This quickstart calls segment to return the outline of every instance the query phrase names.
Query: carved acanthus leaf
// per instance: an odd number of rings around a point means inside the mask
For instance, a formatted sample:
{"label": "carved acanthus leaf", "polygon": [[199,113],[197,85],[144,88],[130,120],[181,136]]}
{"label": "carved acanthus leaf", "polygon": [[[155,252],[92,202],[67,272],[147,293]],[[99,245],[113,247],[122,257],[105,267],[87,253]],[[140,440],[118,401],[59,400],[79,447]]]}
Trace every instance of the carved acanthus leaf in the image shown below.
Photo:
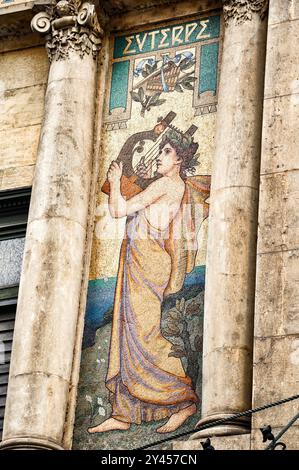
{"label": "carved acanthus leaf", "polygon": [[256,13],[260,15],[261,19],[265,18],[267,12],[269,0],[223,0],[223,10],[225,23],[228,24],[230,20],[234,20],[238,24],[244,23],[245,21],[252,20],[253,13]]}
{"label": "carved acanthus leaf", "polygon": [[46,45],[50,61],[68,58],[70,50],[74,50],[78,52],[81,58],[85,55],[91,53],[95,59],[100,48],[103,35],[103,31],[99,24],[95,10],[95,6],[87,2],[82,3],[80,0],[60,0],[43,12],[36,14],[32,20],[31,25],[32,30],[46,36]]}

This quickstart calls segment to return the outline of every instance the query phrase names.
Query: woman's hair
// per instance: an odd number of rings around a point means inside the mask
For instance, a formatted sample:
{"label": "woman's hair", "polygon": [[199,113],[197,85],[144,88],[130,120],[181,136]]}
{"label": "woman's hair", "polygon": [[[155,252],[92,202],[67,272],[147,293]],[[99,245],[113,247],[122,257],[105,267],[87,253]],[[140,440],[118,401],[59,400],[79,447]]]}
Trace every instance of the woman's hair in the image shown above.
{"label": "woman's hair", "polygon": [[168,143],[175,149],[178,157],[182,161],[180,171],[180,175],[184,180],[187,176],[187,173],[191,173],[193,175],[197,169],[195,167],[199,164],[198,160],[199,154],[196,154],[198,147],[198,143],[194,143],[193,138],[191,135],[181,133],[180,131],[174,129],[170,129],[165,133],[159,146],[160,152],[161,152],[165,145]]}

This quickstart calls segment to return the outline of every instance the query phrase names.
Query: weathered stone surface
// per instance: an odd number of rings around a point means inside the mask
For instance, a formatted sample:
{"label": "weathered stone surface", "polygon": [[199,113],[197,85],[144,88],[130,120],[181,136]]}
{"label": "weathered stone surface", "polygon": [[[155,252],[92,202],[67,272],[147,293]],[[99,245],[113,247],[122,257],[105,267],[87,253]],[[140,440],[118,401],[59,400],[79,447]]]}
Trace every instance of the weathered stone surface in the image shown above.
{"label": "weathered stone surface", "polygon": [[267,65],[265,85],[265,98],[275,97],[279,96],[299,93],[299,86],[298,65],[297,58],[294,54],[294,50],[297,50],[299,42],[299,19],[269,26],[267,45]]}
{"label": "weathered stone surface", "polygon": [[[248,187],[232,187],[214,192],[213,211],[211,211],[209,222],[209,234],[214,234],[209,236],[208,247],[208,258],[217,258],[217,266],[213,269],[222,276],[241,275],[248,270],[245,265],[235,256],[227,256],[229,250],[235,251],[244,260],[250,259],[253,263],[255,259],[255,251],[250,248],[252,245],[255,249],[256,237],[256,210],[258,199],[258,194],[256,190]],[[214,288],[214,296],[218,296],[217,295]],[[216,284],[220,288],[220,284]],[[208,265],[207,269],[210,269]]]}
{"label": "weathered stone surface", "polygon": [[35,164],[40,131],[40,127],[43,116],[45,84],[47,80],[48,66],[46,54],[43,47],[37,47],[0,54],[0,139],[1,143],[0,150],[0,166],[2,178],[0,189],[6,189],[32,185],[33,166]]}
{"label": "weathered stone surface", "polygon": [[[22,352],[22,360],[11,362],[11,374],[16,375],[29,374],[40,371],[44,373],[58,375],[66,381],[70,380],[72,365],[72,356],[65,353],[66,343],[74,344],[76,329],[76,317],[70,315],[78,306],[80,293],[85,232],[84,228],[76,222],[62,218],[51,218],[34,221],[28,225],[25,251],[23,261],[23,272],[29,272],[31,276],[23,276],[20,286],[15,334],[14,349],[17,357]],[[50,354],[46,351],[55,351],[55,354]]]}
{"label": "weathered stone surface", "polygon": [[[45,217],[64,217],[75,220],[83,226],[85,226],[88,208],[89,185],[91,166],[91,157],[90,148],[86,149],[85,140],[91,141],[93,129],[92,124],[93,116],[91,112],[84,112],[84,119],[82,115],[82,110],[92,110],[94,105],[94,93],[85,93],[85,89],[93,88],[94,84],[92,76],[86,76],[85,59],[73,58],[73,67],[69,67],[68,63],[54,62],[51,69],[46,97],[46,107],[58,111],[59,119],[55,113],[46,117],[46,125],[43,129],[39,151],[44,157],[40,159],[35,174],[37,189],[39,197],[32,200],[32,211],[29,219]],[[81,90],[81,99],[78,99],[79,90]],[[65,67],[65,77],[63,78],[63,67]],[[47,192],[43,191],[44,186],[48,188]],[[51,164],[57,158],[56,165]]]}
{"label": "weathered stone surface", "polygon": [[[262,114],[256,110],[261,109],[263,96],[263,67],[265,56],[265,39],[266,28],[259,25],[260,20],[245,23],[241,26],[232,26],[227,28],[226,37],[223,52],[217,121],[218,122],[216,138],[215,161],[222,161],[218,165],[214,163],[212,183],[214,191],[220,188],[234,186],[247,186],[258,189],[259,183],[259,163]],[[225,80],[221,77],[230,77]],[[224,111],[222,117],[221,107]]]}
{"label": "weathered stone surface", "polygon": [[[207,267],[207,280],[212,275],[213,282],[208,282],[206,287],[205,298],[210,300],[206,310],[208,316],[205,322],[204,333],[204,353],[203,362],[211,365],[203,371],[203,387],[210,391],[204,397],[202,407],[203,415],[209,413],[242,411],[248,406],[248,391],[251,387],[251,379],[252,317],[247,313],[253,310],[254,270],[250,273],[248,264],[252,267],[255,261],[257,190],[244,187],[242,188],[228,188],[214,193],[215,200],[209,223],[210,238],[208,242]],[[211,275],[211,264],[214,259],[218,261],[213,266]],[[232,383],[236,393],[232,393],[231,388]],[[222,370],[226,370],[225,374],[218,373]]]}
{"label": "weathered stone surface", "polygon": [[[213,167],[208,244],[205,301],[205,315],[203,357],[203,383],[202,412],[203,422],[234,411],[243,411],[251,407],[251,383],[255,273],[255,265],[260,159],[264,67],[266,43],[266,22],[262,22],[259,15],[254,13],[251,20],[238,25],[233,21],[229,21],[225,33],[219,91],[219,101],[217,117],[216,148]],[[232,433],[228,425],[227,434]]]}
{"label": "weathered stone surface", "polygon": [[102,2],[103,6],[107,12],[111,15],[134,9],[143,9],[148,8],[152,6],[162,5],[165,3],[169,4],[177,2],[177,0],[143,0],[136,2],[136,0],[124,0],[121,2],[113,0],[103,0]]}
{"label": "weathered stone surface", "polygon": [[12,189],[21,187],[32,186],[35,167],[35,164],[25,166],[8,168],[0,171],[0,190]]}
{"label": "weathered stone surface", "polygon": [[[217,450],[250,450],[250,434],[243,434],[245,435],[229,436],[215,436],[211,438],[211,445]],[[199,442],[205,439],[197,439],[199,440],[179,441],[173,441],[173,450],[203,450],[201,443]]]}
{"label": "weathered stone surface", "polygon": [[[7,400],[5,414],[10,418],[4,420],[4,435],[11,436],[28,436],[31,432],[28,430],[34,429],[34,438],[46,440],[50,433],[52,442],[59,444],[62,438],[62,433],[66,410],[66,402],[68,394],[69,384],[64,379],[59,376],[47,374],[41,371],[36,373],[14,376],[10,379],[9,392],[16,398],[13,400]],[[51,348],[47,354],[50,355]]]}
{"label": "weathered stone surface", "polygon": [[11,129],[19,128],[41,124],[43,118],[44,106],[45,84],[33,85],[29,87],[6,90],[3,95],[3,105],[0,109],[0,127],[2,131]]}
{"label": "weathered stone surface", "polygon": [[37,151],[40,133],[40,123],[38,125],[0,131],[0,140],[1,144],[0,149],[0,168],[3,169],[22,167],[34,164],[36,160]]}
{"label": "weathered stone surface", "polygon": [[11,367],[11,376],[9,382],[3,441],[13,447],[18,446],[22,439],[26,439],[26,445],[39,446],[35,439],[41,439],[45,448],[52,448],[53,443],[62,446],[69,390],[72,380],[74,353],[77,343],[77,331],[86,242],[88,208],[92,163],[95,96],[96,63],[91,55],[84,55],[83,59],[75,51],[71,51],[63,62],[52,62],[45,102],[45,113],[40,138],[34,183],[32,192],[22,273],[20,284]]}
{"label": "weathered stone surface", "polygon": [[[287,445],[286,450],[298,450],[299,434],[299,425],[297,424],[296,426],[292,426],[279,440],[279,442],[282,442]],[[251,450],[264,450],[272,441],[268,441],[264,443],[262,441],[262,435],[260,429],[252,430],[251,441]],[[276,437],[283,427],[275,427],[273,422],[272,431],[273,435]],[[287,424],[288,420],[292,418],[295,414],[292,415],[286,414],[285,419],[285,425]],[[281,449],[281,447],[277,447],[276,451]]]}
{"label": "weathered stone surface", "polygon": [[299,170],[289,172],[277,173],[261,176],[259,220],[258,253],[262,253],[275,251],[299,249],[299,214],[298,210],[299,198]]}
{"label": "weathered stone surface", "polygon": [[269,24],[271,25],[288,21],[293,21],[291,20],[299,19],[299,4],[297,0],[287,0],[287,2],[284,0],[273,0],[270,2],[269,13]]}
{"label": "weathered stone surface", "polygon": [[[299,378],[299,299],[298,291],[299,273],[298,267],[299,249],[299,219],[297,213],[299,172],[298,171],[298,136],[299,82],[297,48],[299,41],[298,26],[299,22],[297,2],[287,2],[271,0],[270,8],[265,86],[265,98],[262,153],[257,267],[253,385],[253,408],[298,394]],[[298,412],[298,400],[254,414],[252,424],[255,429],[270,424],[273,428],[286,425],[288,420]],[[254,449],[264,449],[267,444],[262,442],[260,431],[253,431],[252,444]],[[294,448],[294,440],[289,447],[298,449],[298,441]]]}
{"label": "weathered stone surface", "polygon": [[[248,348],[223,346],[223,347],[216,348],[203,357],[203,362],[207,362],[216,365],[208,371],[204,369],[202,380],[204,387],[210,391],[209,396],[205,396],[202,405],[202,412],[203,416],[207,416],[208,412],[212,419],[217,419],[217,414],[223,414],[225,409],[225,414],[232,414],[248,409],[248,392],[251,388],[252,370],[252,351]],[[218,324],[217,332],[222,334]],[[222,375],[221,371],[225,371]]]}
{"label": "weathered stone surface", "polygon": [[[13,35],[6,37],[0,41],[0,53],[9,52],[16,50],[20,51],[20,50],[39,46],[43,47],[43,40],[40,36],[33,33],[30,33],[23,36],[19,36]],[[30,22],[28,18],[28,27]]]}
{"label": "weathered stone surface", "polygon": [[[299,337],[295,335],[290,336],[270,337],[266,338],[260,337],[255,338],[254,365],[254,382],[253,391],[254,407],[262,406],[298,394],[299,384]],[[284,426],[289,419],[298,411],[298,399],[283,405],[270,408],[262,412],[256,413],[253,417],[253,427],[258,428],[266,424],[270,424],[274,426]]]}
{"label": "weathered stone surface", "polygon": [[[274,173],[284,171],[299,170],[299,164],[298,150],[299,142],[298,126],[299,114],[299,86],[298,88],[298,94],[294,94],[286,96],[281,96],[276,98],[266,99],[264,103],[264,122],[262,150],[263,156],[261,164],[261,174]],[[282,136],[287,136],[287,138],[282,139]]]}
{"label": "weathered stone surface", "polygon": [[130,29],[138,24],[139,25],[146,25],[150,23],[156,23],[167,20],[180,19],[187,15],[194,15],[200,13],[204,14],[213,10],[222,9],[222,0],[200,0],[200,2],[195,2],[192,0],[186,0],[183,2],[179,1],[169,5],[162,5],[158,8],[138,10],[134,9],[130,10],[124,15],[117,15],[115,14],[109,18],[109,25],[113,31],[117,30],[124,31]]}
{"label": "weathered stone surface", "polygon": [[[86,73],[86,69],[84,66],[90,57],[86,56],[82,58],[72,50],[70,54],[72,60],[71,63],[68,61],[58,61],[52,64],[49,72],[48,83],[49,86],[52,82],[57,82],[61,80],[68,80],[70,81],[69,85],[64,93],[70,93],[71,84],[74,88],[79,87],[79,80],[81,82],[81,90],[83,91],[87,89],[88,85],[93,82],[93,78],[90,74]],[[72,85],[73,80],[77,80],[78,82]],[[82,99],[86,99],[83,93]],[[76,95],[72,97],[76,99]],[[83,107],[80,111],[83,112]],[[96,94],[94,90],[93,95]]]}
{"label": "weathered stone surface", "polygon": [[256,312],[255,321],[255,335],[258,337],[276,336],[294,334],[298,333],[299,329],[299,294],[298,289],[299,275],[298,271],[299,255],[299,249],[292,251],[287,251],[262,254],[258,255],[257,262]]}
{"label": "weathered stone surface", "polygon": [[16,51],[0,54],[0,81],[5,83],[5,90],[9,90],[26,87],[39,84],[46,84],[49,66],[46,52],[43,47],[36,47],[18,51]]}

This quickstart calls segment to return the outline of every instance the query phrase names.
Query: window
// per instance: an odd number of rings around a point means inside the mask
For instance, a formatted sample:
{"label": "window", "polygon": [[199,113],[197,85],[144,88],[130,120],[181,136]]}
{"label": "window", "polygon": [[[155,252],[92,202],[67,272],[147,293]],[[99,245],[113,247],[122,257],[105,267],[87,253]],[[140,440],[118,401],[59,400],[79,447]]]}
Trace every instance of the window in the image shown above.
{"label": "window", "polygon": [[13,335],[17,302],[18,290],[24,246],[28,214],[31,190],[30,188],[19,189],[4,191],[0,191],[0,441],[2,434],[4,413],[8,381],[9,369],[12,346]]}
{"label": "window", "polygon": [[11,355],[13,334],[17,301],[18,287],[12,287],[14,288],[2,289],[0,291],[0,441],[3,427],[4,412],[7,389],[10,359]]}

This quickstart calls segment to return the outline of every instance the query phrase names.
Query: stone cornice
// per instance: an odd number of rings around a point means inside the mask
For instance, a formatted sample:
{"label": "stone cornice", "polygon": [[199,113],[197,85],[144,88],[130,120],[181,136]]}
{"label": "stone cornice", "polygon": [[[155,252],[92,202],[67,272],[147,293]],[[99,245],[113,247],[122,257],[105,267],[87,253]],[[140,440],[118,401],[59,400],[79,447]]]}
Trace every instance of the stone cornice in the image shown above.
{"label": "stone cornice", "polygon": [[106,11],[109,16],[117,15],[131,11],[138,10],[145,10],[150,8],[163,6],[168,5],[172,5],[179,2],[179,0],[124,0],[121,1],[117,0],[102,0],[101,2],[105,11]]}
{"label": "stone cornice", "polygon": [[269,0],[223,0],[223,11],[225,23],[227,24],[231,21],[233,21],[237,24],[241,24],[248,20],[252,20],[252,16],[255,12],[260,15],[261,19],[264,19],[267,13]]}
{"label": "stone cornice", "polygon": [[31,22],[31,27],[33,31],[45,35],[47,52],[50,60],[61,60],[66,59],[69,55],[70,50],[77,51],[82,59],[86,54],[92,54],[95,59],[101,46],[101,40],[103,36],[103,31],[99,24],[94,5],[88,2],[83,2],[80,0],[61,0],[50,6],[46,10],[38,13],[34,16]]}
{"label": "stone cornice", "polygon": [[19,19],[17,20],[0,24],[0,39],[4,39],[11,37],[17,37],[30,33],[30,28],[28,23],[23,19]]}

